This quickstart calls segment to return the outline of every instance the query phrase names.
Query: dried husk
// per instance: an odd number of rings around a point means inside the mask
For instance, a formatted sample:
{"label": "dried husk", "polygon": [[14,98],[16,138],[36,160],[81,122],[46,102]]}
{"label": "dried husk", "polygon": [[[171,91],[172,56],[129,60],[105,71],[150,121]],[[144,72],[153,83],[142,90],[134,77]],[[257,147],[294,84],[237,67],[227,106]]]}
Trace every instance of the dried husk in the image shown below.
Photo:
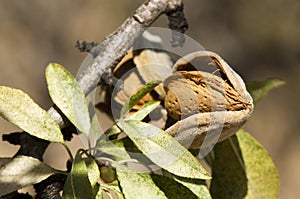
{"label": "dried husk", "polygon": [[[242,78],[219,56],[215,53],[207,51],[200,51],[188,55],[178,60],[174,66],[175,73],[163,81],[166,88],[165,108],[167,109],[169,116],[178,121],[166,130],[169,134],[173,136],[182,144],[186,147],[194,149],[202,146],[207,147],[227,138],[236,132],[249,118],[253,110],[253,104],[252,99],[246,88]],[[191,67],[197,69],[198,66],[190,67],[196,59],[207,59],[208,57],[211,61],[210,65],[215,65],[221,73],[222,78],[213,74],[201,71],[191,71]]]}

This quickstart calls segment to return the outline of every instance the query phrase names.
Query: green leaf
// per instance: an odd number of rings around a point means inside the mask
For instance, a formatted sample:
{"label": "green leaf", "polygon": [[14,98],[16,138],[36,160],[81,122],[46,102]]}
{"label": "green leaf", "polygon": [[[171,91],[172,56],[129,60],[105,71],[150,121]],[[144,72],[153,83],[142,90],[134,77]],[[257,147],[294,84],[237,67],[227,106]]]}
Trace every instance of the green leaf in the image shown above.
{"label": "green leaf", "polygon": [[133,171],[131,171],[128,167],[120,165],[116,166],[116,167],[118,179],[120,183],[123,193],[126,199],[135,199],[139,198],[146,199],[167,199],[167,198],[163,192],[159,189],[153,181],[150,175],[151,174],[141,173],[137,173]]}
{"label": "green leaf", "polygon": [[171,136],[159,128],[153,125],[139,121],[130,120],[128,121],[120,121],[118,125],[129,137],[140,150],[153,162],[159,166],[176,175],[184,177],[203,179],[210,179],[209,175],[196,158],[185,148],[181,145]]}
{"label": "green leaf", "polygon": [[84,158],[85,163],[87,167],[88,175],[89,180],[93,190],[94,195],[96,195],[98,191],[99,187],[98,181],[100,178],[100,171],[98,166],[95,160],[91,157],[86,157],[88,158]]}
{"label": "green leaf", "polygon": [[201,199],[212,199],[212,198],[209,191],[207,186],[204,180],[187,178],[182,177],[174,175],[166,171],[163,172],[164,176],[168,176],[168,177],[173,179],[177,182],[181,184],[187,188],[195,194],[196,198]]}
{"label": "green leaf", "polygon": [[126,101],[121,110],[120,117],[121,118],[123,118],[126,113],[128,113],[132,107],[136,104],[148,93],[153,90],[156,86],[160,84],[161,82],[160,80],[156,80],[148,83],[144,85],[133,95]]}
{"label": "green leaf", "polygon": [[17,190],[40,182],[45,179],[54,174],[58,172],[44,163],[39,161],[39,160],[31,157],[25,156],[18,156],[14,158],[0,158],[0,197]]}
{"label": "green leaf", "polygon": [[117,180],[116,180],[112,182],[107,184],[103,184],[102,187],[103,191],[105,189],[107,190],[115,193],[117,197],[117,199],[124,199],[124,197],[121,191]]}
{"label": "green leaf", "polygon": [[211,184],[211,193],[214,198],[230,199],[233,198],[245,198],[249,199],[264,198],[278,198],[278,193],[279,185],[278,172],[274,163],[266,151],[251,135],[241,129],[232,137],[216,145],[214,149],[215,157],[212,167],[212,172],[213,178]]}
{"label": "green leaf", "polygon": [[111,155],[117,159],[115,160],[126,160],[131,159],[126,150],[124,146],[124,144],[123,140],[112,140],[114,141],[101,142],[97,144],[96,149],[104,153]]}
{"label": "green leaf", "polygon": [[151,174],[152,179],[157,186],[164,192],[167,197],[167,198],[174,199],[181,199],[185,198],[192,199],[197,199],[198,197],[191,191],[187,188],[181,184],[177,182],[173,179],[168,177],[159,175]]}
{"label": "green leaf", "polygon": [[148,102],[142,107],[143,108],[133,114],[127,118],[125,119],[132,120],[142,120],[157,107],[160,103],[160,101],[150,101]]}
{"label": "green leaf", "polygon": [[121,131],[117,126],[118,125],[113,125],[112,127],[106,130],[102,137],[101,136],[99,140],[98,141],[98,142],[102,142],[104,140],[102,139],[109,138],[111,136],[116,135],[122,132]]}
{"label": "green leaf", "polygon": [[66,199],[92,199],[93,197],[93,192],[91,184],[89,180],[88,170],[85,161],[81,156],[80,151],[78,151],[73,162],[72,169],[68,176],[64,186],[63,192],[63,196],[62,197]]}
{"label": "green leaf", "polygon": [[[127,118],[125,119],[128,120],[142,120],[151,112],[160,104],[160,101],[149,101],[143,106],[144,107]],[[106,142],[105,139],[111,136],[121,133],[121,130],[116,126],[118,125],[113,125],[112,127],[105,131],[105,132],[102,137],[101,137],[97,140],[97,144],[98,148],[102,144]],[[108,146],[107,144],[106,146]]]}
{"label": "green leaf", "polygon": [[89,114],[85,96],[80,86],[74,77],[62,66],[58,64],[52,63],[47,66],[46,71],[46,77],[49,93],[52,100],[57,106],[74,125],[80,131],[88,135],[91,127]]}
{"label": "green leaf", "polygon": [[253,99],[255,105],[256,104],[261,100],[269,91],[280,86],[284,85],[285,83],[284,81],[277,79],[267,79],[267,80],[259,82],[250,82],[246,84],[247,88]]}
{"label": "green leaf", "polygon": [[95,199],[103,199],[103,190],[100,188],[97,193]]}
{"label": "green leaf", "polygon": [[37,137],[41,139],[47,140],[51,142],[59,142],[64,143],[63,136],[58,125],[50,115],[44,110],[37,105],[27,94],[20,90],[7,87],[3,86],[0,86],[0,116],[12,123],[18,126],[25,131],[32,135]]}

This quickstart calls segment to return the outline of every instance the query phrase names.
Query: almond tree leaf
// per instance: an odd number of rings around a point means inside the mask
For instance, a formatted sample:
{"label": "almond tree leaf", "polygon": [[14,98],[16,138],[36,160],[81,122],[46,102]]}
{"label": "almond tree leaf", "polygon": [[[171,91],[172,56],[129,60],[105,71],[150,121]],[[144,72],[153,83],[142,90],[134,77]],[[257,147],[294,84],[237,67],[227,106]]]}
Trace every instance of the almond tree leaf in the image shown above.
{"label": "almond tree leaf", "polygon": [[94,195],[96,195],[99,189],[99,186],[98,181],[100,178],[100,171],[98,165],[95,160],[91,157],[86,157],[88,158],[84,158],[85,163],[87,168],[88,173],[88,177],[93,190]]}
{"label": "almond tree leaf", "polygon": [[124,146],[124,140],[120,139],[121,140],[116,140],[104,142],[100,142],[96,147],[96,149],[104,153],[111,155],[117,159],[115,160],[126,160],[131,159]]}
{"label": "almond tree leaf", "polygon": [[63,189],[63,193],[62,198],[67,199],[90,199],[94,198],[93,195],[93,190],[91,184],[89,180],[88,170],[85,161],[81,156],[80,151],[78,151],[73,162],[72,168],[71,171],[68,176]]}
{"label": "almond tree leaf", "polygon": [[246,85],[247,89],[251,95],[255,104],[257,104],[264,96],[268,94],[268,92],[275,88],[276,88],[285,84],[285,82],[279,79],[276,79],[272,78],[259,82],[248,82]]}
{"label": "almond tree leaf", "polygon": [[104,133],[97,141],[97,142],[101,142],[104,140],[102,139],[109,138],[111,136],[116,135],[122,132],[121,131],[116,125],[113,125],[111,128],[107,129]]}
{"label": "almond tree leaf", "polygon": [[58,142],[63,143],[64,141],[63,136],[58,125],[51,116],[31,99],[27,94],[20,90],[7,87],[3,86],[0,86],[0,116],[6,120],[18,126],[25,131],[32,135],[41,139],[47,140],[51,142]]}
{"label": "almond tree leaf", "polygon": [[279,182],[278,171],[273,161],[261,144],[260,144],[249,134],[243,130],[240,130],[232,137],[216,145],[214,149],[215,157],[212,166],[212,174],[213,178],[211,184],[211,193],[213,198],[220,198],[224,199],[235,198],[244,198],[248,199],[265,198],[278,198]]}
{"label": "almond tree leaf", "polygon": [[210,179],[210,177],[206,170],[202,166],[198,160],[185,148],[181,145],[171,136],[161,129],[153,125],[139,121],[131,120],[127,121],[120,121],[118,125],[128,136],[141,151],[153,162],[173,174],[183,177],[203,179]]}
{"label": "almond tree leaf", "polygon": [[151,174],[141,173],[137,173],[133,171],[131,171],[128,167],[120,165],[118,165],[117,167],[116,165],[117,176],[121,186],[124,195],[126,199],[135,199],[139,198],[148,199],[167,199],[167,198],[163,192],[159,189],[153,181],[150,175]]}
{"label": "almond tree leaf", "polygon": [[160,102],[161,101],[150,101],[148,102],[139,110],[127,118],[125,119],[132,120],[142,120],[157,107],[159,106]]}
{"label": "almond tree leaf", "polygon": [[102,189],[99,189],[96,195],[95,199],[103,199],[103,193]]}
{"label": "almond tree leaf", "polygon": [[117,197],[117,199],[124,199],[124,197],[121,191],[119,184],[117,180],[116,180],[112,182],[104,185],[103,183],[102,187],[103,189],[101,191],[104,189],[107,189],[115,193]]}
{"label": "almond tree leaf", "polygon": [[186,178],[174,175],[164,170],[163,172],[164,176],[166,176],[172,179],[181,184],[190,190],[195,194],[196,198],[201,199],[212,199],[208,188],[204,180],[198,179]]}
{"label": "almond tree leaf", "polygon": [[182,184],[171,178],[164,176],[159,175],[151,174],[151,177],[155,184],[164,192],[167,197],[167,198],[174,199],[181,199],[185,198],[192,199],[196,199],[199,197],[186,187],[182,185]]}
{"label": "almond tree leaf", "polygon": [[89,134],[90,127],[91,127],[89,114],[86,99],[83,91],[78,83],[71,73],[67,71],[64,67],[58,64],[52,63],[47,66],[46,71],[46,77],[49,93],[52,100],[57,106],[74,125],[80,131],[87,135]]}
{"label": "almond tree leaf", "polygon": [[45,179],[54,174],[59,172],[42,162],[37,159],[31,157],[25,156],[18,156],[14,158],[0,158],[0,197],[17,190],[40,182]]}
{"label": "almond tree leaf", "polygon": [[[142,120],[158,106],[159,106],[160,102],[161,101],[149,101],[138,111],[133,114],[127,118],[125,119],[128,120]],[[97,144],[97,146],[100,146],[107,136],[108,137],[121,133],[121,130],[115,125],[112,126],[112,127],[105,131],[104,135],[98,139]]]}
{"label": "almond tree leaf", "polygon": [[148,83],[144,85],[133,95],[126,101],[121,110],[121,112],[120,114],[122,119],[126,113],[128,113],[132,107],[140,101],[145,95],[151,91],[158,85],[162,82],[161,80],[157,80]]}

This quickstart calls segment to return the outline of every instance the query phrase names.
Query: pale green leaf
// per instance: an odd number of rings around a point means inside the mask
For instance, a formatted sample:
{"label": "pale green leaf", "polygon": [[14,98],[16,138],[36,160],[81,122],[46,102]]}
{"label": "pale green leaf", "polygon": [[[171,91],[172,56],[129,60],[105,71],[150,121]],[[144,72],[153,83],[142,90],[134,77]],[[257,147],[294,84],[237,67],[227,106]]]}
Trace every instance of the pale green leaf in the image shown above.
{"label": "pale green leaf", "polygon": [[100,178],[100,171],[98,165],[95,160],[91,157],[86,157],[88,158],[84,158],[85,163],[87,167],[88,175],[89,180],[93,190],[94,196],[98,192],[99,186],[98,181]]}
{"label": "pale green leaf", "polygon": [[95,199],[103,199],[103,192],[101,188],[100,188],[97,193]]}
{"label": "pale green leaf", "polygon": [[95,113],[93,117],[92,115],[91,124],[91,132],[93,136],[92,136],[94,139],[99,137],[99,132],[101,132],[101,130],[99,128],[99,124],[98,119],[96,114]]}
{"label": "pale green leaf", "polygon": [[161,101],[150,101],[148,102],[139,110],[127,118],[125,119],[132,120],[142,120],[158,106],[159,106],[160,102]]}
{"label": "pale green leaf", "polygon": [[220,198],[224,199],[239,198],[253,199],[262,198],[278,198],[279,181],[277,168],[265,149],[251,135],[241,129],[232,137],[216,145],[214,149],[215,154],[215,158],[212,165],[212,172],[213,178],[211,184],[211,193],[214,198]]}
{"label": "pale green leaf", "polygon": [[208,188],[204,180],[198,179],[186,178],[174,175],[168,172],[164,171],[164,176],[167,176],[172,179],[181,184],[187,188],[194,193],[195,196],[198,196],[195,198],[202,199],[212,199]]}
{"label": "pale green leaf", "polygon": [[281,86],[285,84],[285,82],[279,79],[267,79],[267,80],[259,82],[249,82],[246,84],[247,88],[253,99],[255,105],[256,104],[261,100],[268,92],[277,87]]}
{"label": "pale green leaf", "polygon": [[80,86],[74,77],[62,66],[58,64],[52,63],[47,66],[46,71],[46,77],[49,93],[52,100],[57,106],[74,125],[74,126],[87,135],[89,134],[90,126],[91,126],[88,108],[85,96]]}
{"label": "pale green leaf", "polygon": [[93,196],[93,192],[91,184],[89,180],[88,170],[86,164],[84,160],[81,156],[80,151],[76,154],[74,161],[73,159],[73,163],[71,171],[68,176],[64,186],[63,192],[63,196],[61,196],[65,199],[90,199],[94,198]]}
{"label": "pale green leaf", "polygon": [[9,193],[28,186],[38,183],[52,175],[58,172],[44,163],[34,158],[26,156],[18,156],[14,158],[0,158],[0,197]]}
{"label": "pale green leaf", "polygon": [[[125,119],[128,120],[142,120],[151,112],[160,104],[160,101],[150,101],[145,104],[142,109],[136,112],[127,118]],[[108,138],[111,136],[116,135],[122,132],[121,131],[116,125],[113,125],[112,127],[106,130],[102,137],[101,136],[97,142],[97,146],[107,138]]]}
{"label": "pale green leaf", "polygon": [[102,189],[106,189],[108,191],[112,192],[116,195],[117,199],[124,199],[124,197],[121,191],[117,180],[114,181],[110,183],[106,184],[104,184],[102,185]]}
{"label": "pale green leaf", "polygon": [[121,117],[120,118],[124,117],[125,114],[129,112],[132,107],[136,104],[148,93],[153,90],[156,86],[160,84],[161,82],[160,80],[156,80],[148,83],[144,85],[133,95],[126,101],[121,110],[121,114],[120,112]]}
{"label": "pale green leaf", "polygon": [[196,158],[185,148],[181,145],[171,136],[159,128],[153,125],[139,121],[131,120],[127,121],[121,121],[118,123],[119,127],[123,130],[139,149],[153,162],[159,166],[176,175],[184,177],[203,179],[210,179],[209,175]]}
{"label": "pale green leaf", "polygon": [[123,140],[112,140],[114,141],[99,142],[96,147],[96,149],[104,153],[111,155],[117,160],[126,160],[130,159],[130,157],[127,152],[124,146],[124,144]]}
{"label": "pale green leaf", "polygon": [[139,198],[146,199],[167,199],[167,198],[163,192],[159,189],[153,181],[150,175],[151,174],[141,173],[137,173],[124,166],[119,165],[116,167],[118,179],[120,183],[123,193],[126,199],[135,199]]}
{"label": "pale green leaf", "polygon": [[111,136],[116,135],[122,132],[121,131],[116,125],[113,125],[112,127],[106,130],[102,137],[101,136],[99,140],[98,141],[98,142],[102,142],[104,140],[102,139],[109,138]]}
{"label": "pale green leaf", "polygon": [[0,116],[12,123],[18,126],[25,131],[32,135],[37,137],[41,139],[47,140],[51,142],[59,142],[64,143],[63,136],[58,125],[50,115],[33,101],[27,94],[20,90],[7,87],[3,86],[0,86]]}

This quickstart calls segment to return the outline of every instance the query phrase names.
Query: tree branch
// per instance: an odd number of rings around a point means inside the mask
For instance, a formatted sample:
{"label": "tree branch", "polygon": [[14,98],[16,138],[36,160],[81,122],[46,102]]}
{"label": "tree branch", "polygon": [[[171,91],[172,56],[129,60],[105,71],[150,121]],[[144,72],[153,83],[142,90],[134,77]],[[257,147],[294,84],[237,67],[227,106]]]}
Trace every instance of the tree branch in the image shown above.
{"label": "tree branch", "polygon": [[[86,69],[78,79],[78,81],[86,95],[90,93],[98,84],[102,75],[107,76],[122,58],[133,45],[135,40],[162,14],[166,13],[169,17],[170,21],[169,26],[181,32],[185,31],[187,27],[187,23],[183,13],[183,5],[182,0],[148,0],[140,6],[131,17],[127,18],[123,24],[114,32],[108,36],[100,43],[96,46],[92,52],[95,58],[93,63],[89,66]],[[61,129],[67,126],[68,123],[62,113],[55,107],[51,107],[48,112],[59,125]],[[21,147],[17,154],[27,155],[31,155],[36,152],[31,151],[30,147]],[[183,40],[175,36],[174,43],[180,44]],[[46,148],[44,145],[39,152],[38,158],[40,158]],[[85,51],[89,51],[90,47],[81,46]],[[90,45],[96,45],[94,43]]]}
{"label": "tree branch", "polygon": [[[105,73],[110,74],[112,70],[133,45],[135,40],[161,15],[165,13],[169,16],[170,21],[169,26],[177,31],[184,32],[187,28],[187,22],[183,13],[183,5],[182,0],[148,0],[140,6],[131,17],[127,18],[124,22],[118,29],[108,36],[99,44],[95,47],[92,53],[95,58],[93,63],[79,76],[78,81],[82,88],[85,94],[89,94],[98,84],[102,75]],[[62,118],[58,112],[55,109],[51,108],[47,111],[57,122],[62,129],[65,125]],[[173,45],[180,45],[184,40],[173,34]]]}
{"label": "tree branch", "polygon": [[[103,75],[108,77],[112,70],[133,45],[135,40],[162,14],[167,14],[169,18],[169,26],[170,28],[183,33],[187,28],[187,22],[183,13],[183,5],[182,0],[148,0],[140,6],[131,17],[127,18],[123,24],[114,32],[105,38],[100,44],[94,43],[83,43],[81,42],[77,43],[79,50],[87,52],[91,52],[95,58],[93,63],[88,67],[78,79],[78,81],[86,95],[96,88],[100,79]],[[41,160],[44,152],[50,142],[48,142],[37,138],[25,133],[18,133],[10,135],[5,135],[4,140],[11,142],[11,143],[21,145],[20,150],[14,155],[26,155],[35,157]],[[52,107],[47,111],[59,125],[61,129],[69,125],[62,113],[56,108],[56,107]],[[184,40],[173,32],[173,46],[181,45]],[[70,132],[65,138],[70,139]],[[24,142],[20,140],[25,138]],[[58,185],[58,189],[62,189]],[[56,182],[49,184],[55,184]]]}
{"label": "tree branch", "polygon": [[82,87],[85,93],[87,94],[93,90],[97,86],[99,79],[105,71],[110,70],[119,62],[129,49],[133,46],[134,42],[144,31],[148,27],[158,18],[161,14],[166,13],[178,12],[178,7],[182,8],[182,4],[181,0],[148,0],[137,9],[133,16],[129,17],[118,29],[107,37],[96,48],[97,55],[94,60],[94,63],[88,67],[84,73],[78,78],[79,83]]}

